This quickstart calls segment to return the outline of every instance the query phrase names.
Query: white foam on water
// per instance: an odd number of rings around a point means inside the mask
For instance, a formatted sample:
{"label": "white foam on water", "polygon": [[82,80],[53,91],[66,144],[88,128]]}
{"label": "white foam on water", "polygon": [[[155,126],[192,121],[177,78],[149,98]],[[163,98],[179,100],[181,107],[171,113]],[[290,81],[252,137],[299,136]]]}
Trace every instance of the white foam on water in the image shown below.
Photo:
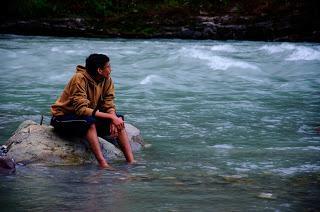
{"label": "white foam on water", "polygon": [[241,168],[243,169],[254,170],[252,169],[257,169],[261,168],[257,165],[249,162],[243,162],[245,163],[241,163]]}
{"label": "white foam on water", "polygon": [[24,67],[21,65],[14,65],[16,66],[12,66],[9,68],[14,69],[20,69]]}
{"label": "white foam on water", "polygon": [[152,79],[153,80],[159,77],[160,76],[154,75],[149,75],[141,81],[140,82],[141,85],[149,84],[152,83]]}
{"label": "white foam on water", "polygon": [[74,50],[66,50],[65,53],[68,54],[73,54],[77,52]]}
{"label": "white foam on water", "polygon": [[271,54],[283,52],[290,50],[294,50],[296,48],[295,45],[286,43],[283,43],[279,45],[263,45],[260,49],[260,50],[264,50]]}
{"label": "white foam on water", "polygon": [[54,46],[56,47],[52,47],[50,50],[51,52],[64,54],[73,55],[83,55],[87,54],[86,50],[74,49],[65,49],[64,47],[60,46]]}
{"label": "white foam on water", "polygon": [[291,61],[306,60],[306,61],[313,60],[320,60],[320,51],[309,47],[300,46],[296,48],[293,53],[286,58],[287,61]]}
{"label": "white foam on water", "polygon": [[168,170],[176,170],[178,168],[174,167],[164,167]]}
{"label": "white foam on water", "polygon": [[297,131],[298,133],[311,134],[315,133],[314,130],[314,128],[306,125],[304,123],[303,125],[299,127]]}
{"label": "white foam on water", "polygon": [[139,54],[139,51],[127,50],[122,51],[122,54],[125,55],[134,55]]}
{"label": "white foam on water", "polygon": [[240,172],[249,172],[250,170],[251,169],[243,168],[235,168],[235,171]]}
{"label": "white foam on water", "polygon": [[290,86],[290,84],[288,83],[283,83],[278,87],[281,88],[286,88]]}
{"label": "white foam on water", "polygon": [[216,144],[218,145],[210,146],[211,148],[224,149],[232,149],[235,147],[233,145],[225,144]]}
{"label": "white foam on water", "polygon": [[213,51],[217,51],[230,52],[236,52],[236,50],[232,45],[228,44],[223,44],[225,45],[216,45],[211,47],[210,49]]}
{"label": "white foam on water", "polygon": [[202,50],[194,48],[190,48],[182,47],[179,52],[183,56],[188,56],[188,57],[200,59],[205,60],[210,60],[210,58],[211,58],[209,54],[211,53],[205,50]]}
{"label": "white foam on water", "polygon": [[57,72],[53,72],[49,75],[48,75],[46,79],[44,79],[45,81],[51,83],[49,82],[53,83],[62,82],[67,82],[73,74],[73,72],[66,71],[66,72],[59,73]]}
{"label": "white foam on water", "polygon": [[168,136],[156,134],[154,137],[159,138],[164,138],[168,137]]}
{"label": "white foam on water", "polygon": [[51,50],[53,52],[60,52],[60,49],[57,47],[52,47]]}
{"label": "white foam on water", "polygon": [[308,151],[313,150],[320,151],[320,147],[314,146],[309,146],[305,147],[275,147],[265,148],[268,150],[286,151],[287,150],[297,150]]}
{"label": "white foam on water", "polygon": [[320,147],[314,146],[309,146],[305,148],[304,147],[304,151],[305,149],[310,150],[315,150],[320,151]]}
{"label": "white foam on water", "polygon": [[231,162],[227,162],[227,165],[232,167],[235,171],[240,172],[249,172],[255,170],[268,170],[274,167],[274,166],[272,162],[264,161],[266,162],[257,162],[259,163],[247,162],[237,163]]}
{"label": "white foam on water", "polygon": [[282,121],[281,120],[270,117],[265,116],[261,118],[261,121],[274,124],[278,124]]}
{"label": "white foam on water", "polygon": [[271,193],[267,193],[263,192],[258,195],[259,198],[268,199],[274,199],[275,198],[273,194]]}
{"label": "white foam on water", "polygon": [[218,124],[220,125],[214,128],[218,131],[221,131],[228,130],[235,127],[233,123],[229,122],[224,122],[226,123]]}
{"label": "white foam on water", "polygon": [[218,170],[218,168],[214,166],[199,166],[202,168],[212,170]]}
{"label": "white foam on water", "polygon": [[294,44],[283,43],[279,45],[265,45],[260,48],[260,50],[264,50],[268,52],[267,53],[271,54],[275,54],[284,52],[288,52],[290,54],[284,59],[288,61],[292,61],[307,60],[305,61],[312,60],[320,60],[320,51],[319,49],[315,49],[311,47],[294,45]]}
{"label": "white foam on water", "polygon": [[307,172],[315,172],[320,171],[320,166],[311,164],[307,164],[309,165],[304,165],[293,167],[285,168],[281,168],[273,169],[272,172],[277,173],[281,175],[291,175],[296,173]]}
{"label": "white foam on water", "polygon": [[214,55],[211,54],[213,53],[205,50],[195,49],[188,49],[184,47],[180,50],[180,51],[182,55],[187,56],[189,57],[203,60],[208,61],[208,65],[211,69],[216,70],[226,70],[230,68],[251,69],[256,70],[260,70],[260,68],[247,62],[233,59],[225,57]]}

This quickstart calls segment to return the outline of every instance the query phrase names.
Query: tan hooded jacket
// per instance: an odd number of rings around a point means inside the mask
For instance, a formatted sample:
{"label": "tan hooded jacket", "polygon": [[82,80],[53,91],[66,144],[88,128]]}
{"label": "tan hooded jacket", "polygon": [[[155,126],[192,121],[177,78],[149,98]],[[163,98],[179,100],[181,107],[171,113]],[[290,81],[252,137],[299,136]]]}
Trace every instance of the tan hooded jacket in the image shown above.
{"label": "tan hooded jacket", "polygon": [[57,100],[51,107],[51,111],[53,116],[57,116],[69,114],[73,113],[77,115],[91,116],[99,101],[100,98],[102,100],[98,109],[107,112],[115,111],[114,97],[115,97],[114,89],[114,85],[112,79],[104,79],[100,82],[95,81],[89,74],[83,66],[77,65],[76,72],[70,80],[64,89],[61,95]]}

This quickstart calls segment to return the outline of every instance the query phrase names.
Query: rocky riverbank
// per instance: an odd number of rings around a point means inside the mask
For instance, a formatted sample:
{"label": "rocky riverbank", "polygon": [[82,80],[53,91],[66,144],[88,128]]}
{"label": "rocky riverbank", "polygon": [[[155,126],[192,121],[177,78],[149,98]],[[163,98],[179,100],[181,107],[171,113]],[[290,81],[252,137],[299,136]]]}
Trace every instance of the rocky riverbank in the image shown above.
{"label": "rocky riverbank", "polygon": [[108,28],[108,21],[100,25],[98,20],[79,18],[47,19],[21,20],[10,21],[0,24],[0,33],[5,33],[27,35],[64,36],[86,37],[135,38],[169,38],[192,39],[235,40],[252,40],[275,41],[301,41],[320,42],[320,29],[312,26],[305,25],[303,21],[293,15],[289,16],[270,19],[269,18],[257,20],[256,17],[248,16],[244,16],[236,17],[231,15],[217,16],[207,16],[203,15],[192,18],[192,24],[184,25],[162,25],[150,22],[143,28],[137,28],[140,30],[133,30],[124,26],[120,28]]}
{"label": "rocky riverbank", "polygon": [[72,15],[58,18],[54,17],[31,17],[27,18],[15,17],[3,17],[0,26],[0,33],[8,33],[28,35],[68,36],[93,37],[148,38],[170,38],[193,39],[234,40],[252,40],[275,41],[301,41],[320,42],[320,36],[319,9],[315,8],[319,3],[312,1],[304,3],[295,0],[295,3],[280,4],[260,3],[250,5],[244,3],[241,5],[231,2],[229,6],[220,11],[211,11],[205,8],[194,10],[187,8],[168,8],[160,10],[150,10],[141,12],[137,10],[120,14],[114,14],[103,16],[96,16]]}

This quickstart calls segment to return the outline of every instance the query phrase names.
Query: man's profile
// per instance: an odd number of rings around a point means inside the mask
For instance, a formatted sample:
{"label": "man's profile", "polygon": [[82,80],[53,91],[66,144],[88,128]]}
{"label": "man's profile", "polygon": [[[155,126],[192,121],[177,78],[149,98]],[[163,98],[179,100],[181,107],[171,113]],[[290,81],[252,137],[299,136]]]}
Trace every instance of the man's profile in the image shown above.
{"label": "man's profile", "polygon": [[110,136],[117,139],[120,147],[124,154],[128,163],[133,163],[134,159],[131,148],[125,128],[123,117],[117,115],[114,100],[115,95],[114,90],[114,85],[110,75],[111,69],[109,57],[103,54],[91,54],[86,60],[85,66],[77,65],[75,73],[65,87],[61,95],[51,107],[52,116],[51,125],[60,133],[84,135],[89,142],[92,150],[101,168],[106,168],[110,167],[103,155],[99,143],[98,136],[103,138]]}

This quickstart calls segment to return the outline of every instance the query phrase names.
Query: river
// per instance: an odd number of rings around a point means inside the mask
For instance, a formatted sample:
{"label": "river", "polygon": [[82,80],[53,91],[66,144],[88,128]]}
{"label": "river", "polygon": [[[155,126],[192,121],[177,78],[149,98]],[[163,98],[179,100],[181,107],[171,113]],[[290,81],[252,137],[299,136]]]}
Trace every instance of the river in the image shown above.
{"label": "river", "polygon": [[135,154],[138,164],[129,166],[122,160],[109,162],[118,170],[112,172],[98,169],[95,165],[77,166],[18,166],[15,174],[0,176],[0,201],[2,210],[58,211],[62,210],[75,211],[282,211],[319,210],[320,180],[320,45],[315,43],[250,42],[246,41],[142,40],[85,38],[28,37],[10,35],[0,35],[0,90],[0,144],[4,144],[21,122],[28,119],[40,122],[41,113],[45,116],[44,122],[48,124],[50,117],[50,105],[55,101],[74,72],[76,64],[83,64],[88,55],[95,52],[109,54],[116,91],[116,103],[119,112],[125,115],[127,121],[140,129],[144,139],[151,146]]}

